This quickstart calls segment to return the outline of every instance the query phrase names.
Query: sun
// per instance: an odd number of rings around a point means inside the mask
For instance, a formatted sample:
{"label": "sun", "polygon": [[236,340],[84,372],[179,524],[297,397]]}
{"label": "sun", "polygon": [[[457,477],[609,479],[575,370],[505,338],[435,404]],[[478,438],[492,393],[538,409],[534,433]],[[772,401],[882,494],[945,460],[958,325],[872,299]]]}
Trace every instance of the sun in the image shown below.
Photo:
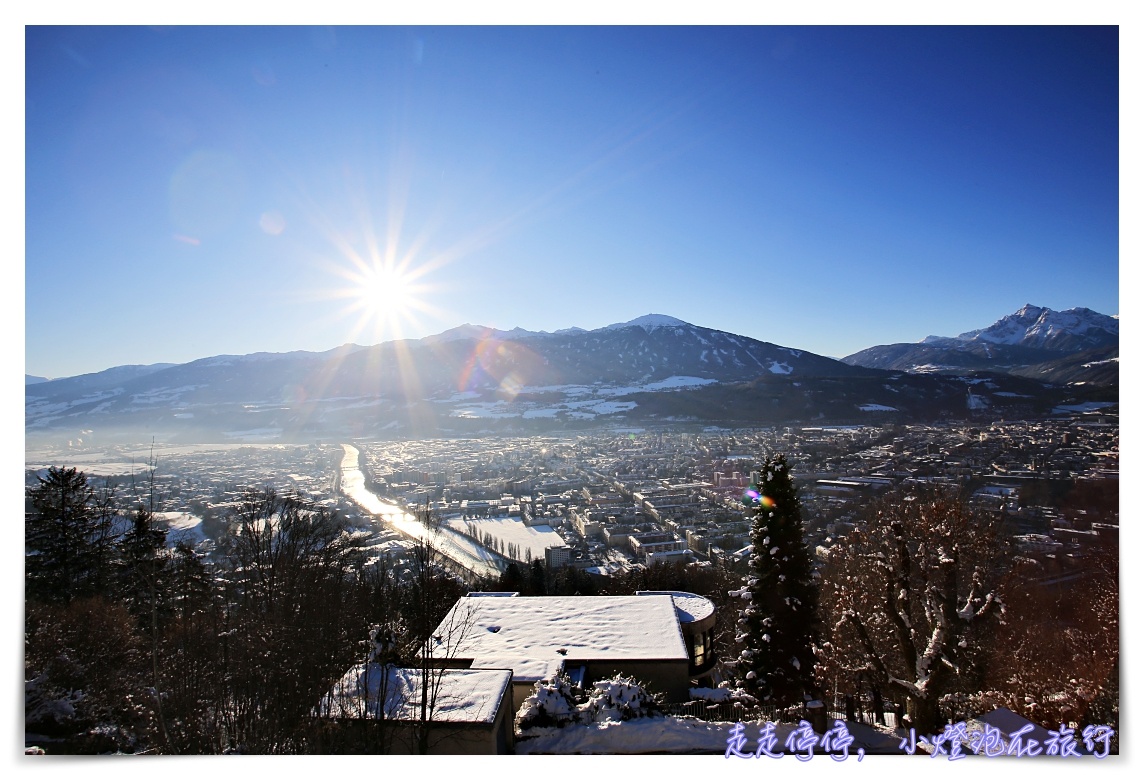
{"label": "sun", "polygon": [[350,255],[351,267],[336,270],[345,282],[333,292],[334,297],[343,300],[339,315],[351,317],[355,322],[350,333],[350,340],[362,338],[372,343],[393,339],[401,339],[410,326],[415,329],[420,315],[436,313],[436,309],[430,302],[433,287],[423,280],[428,268],[423,264],[415,264],[408,259],[404,262],[383,257],[364,257]]}
{"label": "sun", "polygon": [[364,317],[373,320],[383,320],[404,319],[414,307],[415,286],[413,280],[398,269],[384,266],[375,266],[365,270],[357,281],[355,308],[359,309]]}

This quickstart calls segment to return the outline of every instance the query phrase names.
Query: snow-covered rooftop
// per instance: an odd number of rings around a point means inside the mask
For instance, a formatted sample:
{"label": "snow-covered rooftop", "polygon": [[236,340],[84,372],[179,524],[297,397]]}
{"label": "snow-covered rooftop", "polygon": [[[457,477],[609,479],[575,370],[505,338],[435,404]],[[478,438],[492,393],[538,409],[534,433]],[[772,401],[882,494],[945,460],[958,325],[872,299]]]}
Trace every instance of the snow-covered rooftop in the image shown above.
{"label": "snow-covered rooftop", "polygon": [[463,621],[471,624],[453,657],[473,660],[472,668],[511,668],[516,681],[533,681],[552,676],[566,661],[619,659],[636,660],[687,660],[687,655],[672,597],[668,595],[642,596],[463,598],[459,600],[442,625],[458,625]]}
{"label": "snow-covered rooftop", "polygon": [[671,597],[680,623],[693,623],[708,617],[714,613],[715,608],[713,603],[706,598],[693,593],[676,591],[637,591],[636,596],[667,595]]}
{"label": "snow-covered rooftop", "polygon": [[[385,684],[384,718],[398,720],[417,720],[420,712],[421,670],[369,664],[352,667],[320,702],[319,712],[322,717],[343,718],[377,718],[383,680]],[[509,670],[487,669],[449,669],[433,673],[442,675],[432,718],[437,721],[490,723],[495,719],[499,703],[512,678]]]}

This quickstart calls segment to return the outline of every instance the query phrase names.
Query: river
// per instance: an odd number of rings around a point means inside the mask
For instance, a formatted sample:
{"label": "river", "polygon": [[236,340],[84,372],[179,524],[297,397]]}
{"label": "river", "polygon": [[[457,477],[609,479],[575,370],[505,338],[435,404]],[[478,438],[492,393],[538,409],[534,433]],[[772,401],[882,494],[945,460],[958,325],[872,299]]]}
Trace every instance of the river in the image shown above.
{"label": "river", "polygon": [[428,538],[435,549],[458,564],[480,576],[497,576],[501,573],[495,556],[486,549],[472,540],[445,527],[435,530],[429,530],[415,517],[393,503],[383,500],[366,488],[359,461],[360,453],[356,447],[343,443],[344,454],[341,466],[341,486],[343,493],[381,522],[409,537],[420,541]]}

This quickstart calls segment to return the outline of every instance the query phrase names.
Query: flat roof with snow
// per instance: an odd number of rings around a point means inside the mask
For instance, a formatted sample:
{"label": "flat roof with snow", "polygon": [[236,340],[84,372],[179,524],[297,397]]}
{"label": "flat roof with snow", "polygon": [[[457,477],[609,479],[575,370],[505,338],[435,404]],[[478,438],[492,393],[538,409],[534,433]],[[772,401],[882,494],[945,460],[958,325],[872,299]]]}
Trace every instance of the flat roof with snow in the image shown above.
{"label": "flat roof with snow", "polygon": [[457,659],[472,659],[472,668],[511,668],[516,682],[541,680],[559,671],[566,661],[587,660],[688,660],[672,595],[640,596],[566,596],[495,598],[460,598],[442,625],[471,624],[453,657]]}
{"label": "flat roof with snow", "polygon": [[715,606],[709,599],[693,593],[678,591],[637,591],[636,596],[667,595],[671,597],[680,623],[693,623],[704,619],[715,613]]}
{"label": "flat roof with snow", "polygon": [[[351,668],[319,704],[319,712],[322,717],[377,719],[379,715],[392,720],[418,720],[420,713],[421,670],[368,663]],[[433,720],[457,723],[490,723],[494,721],[504,693],[512,678],[510,671],[494,669],[475,669],[467,670],[447,669],[433,673],[441,675],[433,712]],[[384,710],[379,708],[384,690]]]}

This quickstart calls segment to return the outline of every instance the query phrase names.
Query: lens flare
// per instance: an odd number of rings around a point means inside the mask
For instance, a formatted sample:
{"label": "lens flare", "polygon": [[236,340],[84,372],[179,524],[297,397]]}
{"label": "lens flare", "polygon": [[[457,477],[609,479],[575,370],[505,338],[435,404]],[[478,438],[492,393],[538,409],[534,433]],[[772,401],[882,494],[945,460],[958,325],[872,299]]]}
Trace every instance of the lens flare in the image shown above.
{"label": "lens flare", "polygon": [[764,509],[773,509],[776,505],[774,499],[769,496],[763,495],[759,490],[757,485],[750,485],[744,491],[742,497],[742,502],[745,506],[752,507],[758,507]]}
{"label": "lens flare", "polygon": [[538,381],[544,370],[544,362],[536,353],[518,343],[498,340],[489,330],[477,341],[460,374],[458,391],[462,392],[479,390],[491,387],[495,389],[499,397],[512,401],[528,386]]}

